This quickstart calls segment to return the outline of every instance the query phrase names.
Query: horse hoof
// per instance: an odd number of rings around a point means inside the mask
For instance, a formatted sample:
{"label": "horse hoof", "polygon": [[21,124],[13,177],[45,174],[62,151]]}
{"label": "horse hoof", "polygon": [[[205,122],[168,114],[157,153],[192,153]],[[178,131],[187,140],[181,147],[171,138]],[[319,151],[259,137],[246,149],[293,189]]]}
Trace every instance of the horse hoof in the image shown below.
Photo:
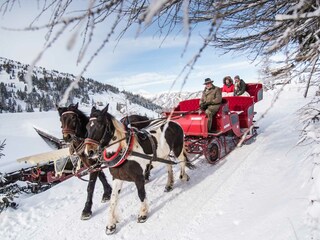
{"label": "horse hoof", "polygon": [[179,176],[180,180],[185,181],[189,181],[190,179],[191,178],[187,175],[183,176],[181,175]]}
{"label": "horse hoof", "polygon": [[150,182],[150,179],[145,179],[145,184],[146,184]]}
{"label": "horse hoof", "polygon": [[104,203],[110,200],[111,195],[109,194],[103,194],[101,201],[101,203]]}
{"label": "horse hoof", "polygon": [[115,224],[109,227],[108,225],[106,228],[106,234],[109,235],[113,234],[116,230],[116,225]]}
{"label": "horse hoof", "polygon": [[147,216],[139,216],[138,219],[138,223],[142,223],[146,222],[147,218]]}
{"label": "horse hoof", "polygon": [[92,214],[91,210],[90,212],[82,212],[81,219],[82,220],[87,220],[91,218]]}
{"label": "horse hoof", "polygon": [[173,190],[173,187],[171,186],[166,186],[164,192],[169,192]]}

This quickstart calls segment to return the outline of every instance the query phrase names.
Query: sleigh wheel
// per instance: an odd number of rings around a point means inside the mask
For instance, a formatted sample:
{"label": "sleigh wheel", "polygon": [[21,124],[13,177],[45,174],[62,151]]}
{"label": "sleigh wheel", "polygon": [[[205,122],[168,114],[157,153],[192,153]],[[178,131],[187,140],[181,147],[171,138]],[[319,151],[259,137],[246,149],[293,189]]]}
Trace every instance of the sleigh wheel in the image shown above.
{"label": "sleigh wheel", "polygon": [[207,161],[211,164],[215,164],[219,159],[219,149],[218,145],[214,142],[210,142],[212,143],[209,143],[207,147],[206,148],[205,150],[204,148],[204,154],[206,158]]}

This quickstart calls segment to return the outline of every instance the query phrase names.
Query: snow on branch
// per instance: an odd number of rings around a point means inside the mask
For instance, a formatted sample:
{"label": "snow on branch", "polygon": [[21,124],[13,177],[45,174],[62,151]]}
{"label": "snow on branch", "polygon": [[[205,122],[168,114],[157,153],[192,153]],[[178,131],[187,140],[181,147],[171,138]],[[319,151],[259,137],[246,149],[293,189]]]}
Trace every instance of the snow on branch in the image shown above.
{"label": "snow on branch", "polygon": [[[320,99],[315,99],[315,100],[311,102],[306,106],[301,109],[300,110],[300,121],[303,127],[302,127],[300,139],[298,143],[299,144],[309,144],[313,142],[317,144],[315,145],[320,144]],[[315,153],[320,155],[320,148],[319,151]]]}

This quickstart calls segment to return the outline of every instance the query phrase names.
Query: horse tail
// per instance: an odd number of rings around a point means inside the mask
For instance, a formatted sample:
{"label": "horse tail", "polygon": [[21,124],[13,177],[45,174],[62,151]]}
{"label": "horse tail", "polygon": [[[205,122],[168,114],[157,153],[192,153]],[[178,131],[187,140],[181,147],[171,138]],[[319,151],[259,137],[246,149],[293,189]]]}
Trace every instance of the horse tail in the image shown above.
{"label": "horse tail", "polygon": [[186,163],[186,167],[192,170],[196,168],[197,167],[193,164],[192,163],[189,159],[187,155],[186,147],[184,145],[183,150],[183,154],[185,158]]}

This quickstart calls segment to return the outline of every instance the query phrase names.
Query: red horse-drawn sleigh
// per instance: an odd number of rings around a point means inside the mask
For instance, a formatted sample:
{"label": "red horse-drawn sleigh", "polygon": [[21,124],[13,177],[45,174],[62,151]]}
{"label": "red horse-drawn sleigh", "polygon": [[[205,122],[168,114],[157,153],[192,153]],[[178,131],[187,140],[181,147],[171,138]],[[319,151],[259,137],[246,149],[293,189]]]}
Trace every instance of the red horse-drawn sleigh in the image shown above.
{"label": "red horse-drawn sleigh", "polygon": [[218,160],[226,156],[236,145],[241,144],[256,135],[256,126],[254,126],[254,104],[263,99],[263,93],[262,84],[257,84],[251,83],[246,85],[246,90],[250,95],[249,97],[241,96],[223,97],[223,100],[218,112],[213,119],[212,128],[214,132],[208,132],[208,119],[203,111],[199,110],[199,103],[200,99],[193,99],[182,101],[174,109],[172,112],[164,112],[165,116],[170,117],[174,121],[180,124],[184,131],[187,150],[189,153],[198,154],[204,154],[209,163],[214,163]]}

